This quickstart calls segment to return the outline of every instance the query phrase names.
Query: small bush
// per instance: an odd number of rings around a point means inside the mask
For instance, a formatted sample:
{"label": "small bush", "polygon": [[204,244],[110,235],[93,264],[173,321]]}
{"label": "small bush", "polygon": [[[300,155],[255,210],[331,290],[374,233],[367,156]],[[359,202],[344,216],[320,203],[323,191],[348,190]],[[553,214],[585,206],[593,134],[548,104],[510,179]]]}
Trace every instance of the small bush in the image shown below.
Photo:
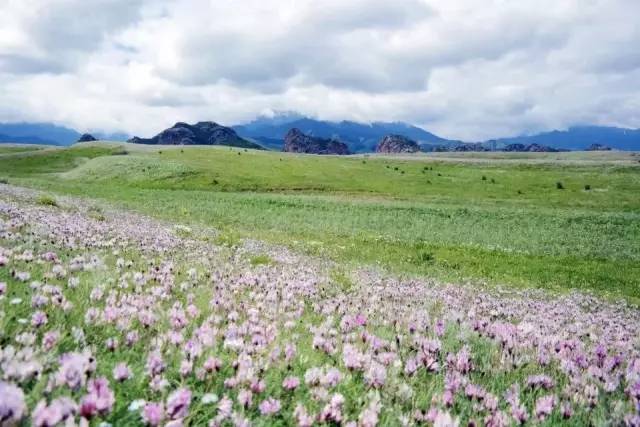
{"label": "small bush", "polygon": [[394,170],[397,171],[400,169],[398,167],[394,167]]}
{"label": "small bush", "polygon": [[442,176],[441,173],[437,173],[437,176],[440,176],[438,177]]}
{"label": "small bush", "polygon": [[9,183],[8,179],[4,178],[0,178],[0,184],[7,184]]}
{"label": "small bush", "polygon": [[39,204],[45,206],[58,206],[58,204],[56,200],[53,196],[47,195],[42,195],[38,197],[37,202]]}
{"label": "small bush", "polygon": [[559,190],[565,189],[564,188],[564,187],[562,183],[563,182],[558,181],[556,184],[556,188]]}
{"label": "small bush", "polygon": [[517,193],[518,194],[520,195],[524,193],[520,190],[518,190]]}
{"label": "small bush", "polygon": [[493,184],[497,183],[496,182],[494,178],[492,178],[490,182]]}
{"label": "small bush", "polygon": [[481,179],[483,180],[481,181],[486,181],[487,179],[487,178],[484,174]]}
{"label": "small bush", "polygon": [[591,190],[591,186],[588,184],[587,184],[584,186],[584,190],[587,191]]}

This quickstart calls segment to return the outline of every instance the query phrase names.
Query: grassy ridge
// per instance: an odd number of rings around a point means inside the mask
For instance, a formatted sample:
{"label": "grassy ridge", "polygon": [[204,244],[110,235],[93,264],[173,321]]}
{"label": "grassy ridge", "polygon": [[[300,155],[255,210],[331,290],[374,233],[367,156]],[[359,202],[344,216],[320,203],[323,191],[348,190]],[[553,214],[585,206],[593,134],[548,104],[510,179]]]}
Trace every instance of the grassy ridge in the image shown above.
{"label": "grassy ridge", "polygon": [[0,159],[0,175],[14,182],[59,192],[106,199],[149,214],[186,222],[206,223],[219,228],[228,236],[252,236],[295,246],[339,260],[379,264],[398,271],[425,274],[448,280],[474,280],[564,289],[569,288],[593,289],[634,299],[640,297],[640,168],[612,163],[560,164],[503,163],[496,160],[484,163],[444,162],[425,157],[408,159],[351,157],[347,158],[305,156],[222,148],[155,148],[126,146],[127,156],[119,146],[96,144],[49,152],[36,152],[13,159]]}

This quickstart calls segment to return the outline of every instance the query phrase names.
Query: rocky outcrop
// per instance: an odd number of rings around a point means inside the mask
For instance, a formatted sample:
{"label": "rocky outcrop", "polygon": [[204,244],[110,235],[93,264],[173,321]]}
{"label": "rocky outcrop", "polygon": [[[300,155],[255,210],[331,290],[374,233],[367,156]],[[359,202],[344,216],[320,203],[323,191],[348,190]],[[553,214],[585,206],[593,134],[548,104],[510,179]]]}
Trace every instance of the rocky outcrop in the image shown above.
{"label": "rocky outcrop", "polygon": [[346,144],[336,140],[313,137],[313,136],[306,135],[297,128],[293,128],[285,135],[283,151],[287,152],[317,154],[334,154],[343,155],[350,154],[349,150]]}
{"label": "rocky outcrop", "polygon": [[97,140],[93,135],[86,133],[85,133],[81,135],[77,142],[88,142],[97,141]]}
{"label": "rocky outcrop", "polygon": [[588,148],[587,146],[586,151],[610,151],[611,149],[612,148],[605,145],[596,143],[593,143],[595,144],[591,144]]}
{"label": "rocky outcrop", "polygon": [[181,122],[177,122],[174,126],[163,131],[157,135],[151,138],[141,138],[137,137],[131,138],[128,142],[141,144],[174,145],[222,145],[245,148],[263,149],[261,146],[252,142],[239,137],[233,129],[218,124],[214,122],[199,122],[193,125]]}
{"label": "rocky outcrop", "polygon": [[392,134],[387,136],[383,137],[376,147],[375,151],[378,153],[414,153],[420,151],[420,147],[418,143],[404,136]]}
{"label": "rocky outcrop", "polygon": [[542,145],[535,143],[526,145],[519,143],[513,143],[515,144],[510,144],[504,147],[502,151],[513,152],[558,152],[559,150],[548,146]]}

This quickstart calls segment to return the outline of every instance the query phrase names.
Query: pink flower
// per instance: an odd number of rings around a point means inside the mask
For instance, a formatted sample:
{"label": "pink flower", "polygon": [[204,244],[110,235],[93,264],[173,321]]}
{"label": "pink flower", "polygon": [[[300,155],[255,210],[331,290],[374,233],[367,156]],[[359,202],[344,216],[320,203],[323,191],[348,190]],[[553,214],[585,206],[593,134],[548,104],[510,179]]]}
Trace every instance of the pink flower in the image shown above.
{"label": "pink flower", "polygon": [[543,420],[552,413],[553,409],[555,405],[556,401],[555,395],[547,395],[541,397],[536,400],[535,409],[535,415],[539,420]]}
{"label": "pink flower", "polygon": [[241,406],[245,408],[247,408],[251,405],[253,393],[249,390],[245,389],[241,389],[238,393],[237,399]]}
{"label": "pink flower", "polygon": [[375,362],[372,363],[367,371],[364,375],[365,382],[371,387],[376,388],[381,388],[385,384],[386,378],[386,370],[384,366]]}
{"label": "pink flower", "polygon": [[150,376],[155,376],[161,374],[165,369],[165,365],[159,352],[153,352],[148,355],[146,364],[147,370]]}
{"label": "pink flower", "polygon": [[4,295],[6,292],[6,283],[4,282],[0,282],[0,296]]}
{"label": "pink flower", "polygon": [[220,360],[213,357],[209,357],[204,363],[203,368],[209,373],[216,371],[216,372],[220,370],[222,363]]}
{"label": "pink flower", "polygon": [[142,417],[145,423],[151,426],[156,426],[160,425],[164,417],[164,407],[162,403],[158,403],[148,402],[144,407],[142,413]]}
{"label": "pink flower", "polygon": [[88,393],[82,400],[80,408],[81,415],[86,418],[91,418],[97,414],[104,415],[110,412],[115,402],[114,393],[110,390],[108,380],[103,377],[90,380],[87,387]]}
{"label": "pink flower", "polygon": [[296,420],[298,427],[309,427],[313,426],[314,422],[314,417],[309,415],[306,410],[305,406],[298,404],[294,411],[294,416]]}
{"label": "pink flower", "polygon": [[53,426],[68,419],[73,419],[78,410],[78,406],[74,401],[67,397],[62,397],[52,401],[48,407],[45,400],[41,400],[36,406],[32,414],[32,424],[37,427],[44,427]]}
{"label": "pink flower", "polygon": [[166,410],[168,418],[174,420],[184,418],[188,413],[189,408],[191,400],[191,391],[186,388],[182,388],[177,390],[170,394],[167,400],[167,410]]}
{"label": "pink flower", "polygon": [[298,378],[293,376],[284,379],[282,384],[283,388],[287,389],[288,390],[293,390],[297,388],[299,386],[300,382]]}
{"label": "pink flower", "polygon": [[225,396],[218,402],[218,416],[223,419],[229,418],[231,416],[233,407],[233,402],[229,397]]}
{"label": "pink flower", "polygon": [[260,403],[259,408],[261,415],[269,415],[276,414],[280,410],[281,406],[280,401],[270,397],[270,398],[264,400]]}
{"label": "pink flower", "polygon": [[131,371],[125,362],[121,362],[114,367],[113,372],[113,376],[116,381],[122,382],[129,379],[132,375]]}

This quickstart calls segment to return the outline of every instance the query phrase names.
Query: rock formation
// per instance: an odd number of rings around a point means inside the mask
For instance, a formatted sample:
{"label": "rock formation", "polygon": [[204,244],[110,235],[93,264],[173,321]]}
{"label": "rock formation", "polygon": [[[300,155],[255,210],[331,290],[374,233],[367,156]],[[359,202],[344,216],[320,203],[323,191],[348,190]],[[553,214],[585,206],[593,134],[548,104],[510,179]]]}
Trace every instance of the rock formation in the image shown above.
{"label": "rock formation", "polygon": [[296,128],[293,128],[285,135],[283,151],[287,152],[317,154],[334,154],[343,155],[350,154],[349,150],[346,144],[336,140],[313,137],[313,136],[306,135]]}

